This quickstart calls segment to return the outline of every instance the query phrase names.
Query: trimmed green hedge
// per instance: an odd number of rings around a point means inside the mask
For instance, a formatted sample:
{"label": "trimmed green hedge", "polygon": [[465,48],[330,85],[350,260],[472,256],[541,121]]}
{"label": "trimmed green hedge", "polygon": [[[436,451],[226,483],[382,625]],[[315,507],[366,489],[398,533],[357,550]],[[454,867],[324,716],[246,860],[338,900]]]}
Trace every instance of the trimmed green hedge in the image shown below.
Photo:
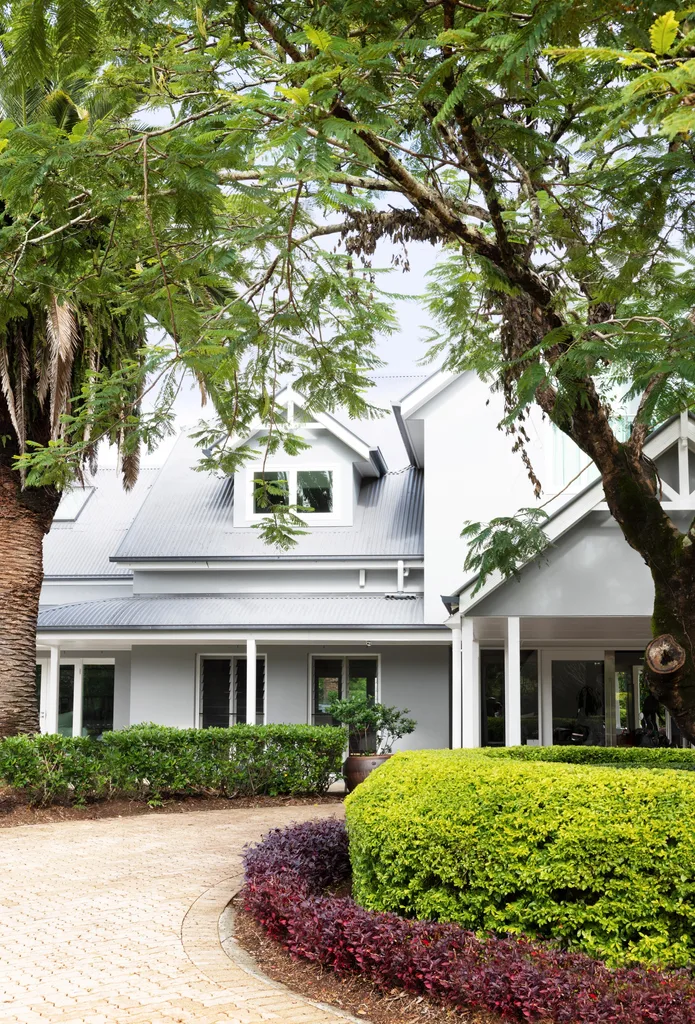
{"label": "trimmed green hedge", "polygon": [[516,759],[516,760],[586,764],[611,765],[618,767],[643,767],[695,771],[695,749],[622,747],[576,746],[533,747],[525,746],[505,748],[485,748],[483,752],[486,756]]}
{"label": "trimmed green hedge", "polygon": [[325,792],[333,777],[341,775],[345,736],[341,728],[288,725],[238,725],[228,729],[180,729],[140,724],[124,730],[105,733],[100,740],[46,735],[11,737],[0,742],[0,783],[26,793],[31,801],[44,804],[69,799],[79,802],[125,796],[157,803],[163,796],[200,794],[233,796],[268,795],[305,795]]}
{"label": "trimmed green hedge", "polygon": [[583,950],[612,964],[640,962],[670,966],[690,964],[695,958],[695,782],[689,774],[666,770],[618,771],[611,767],[522,760],[485,751],[400,752],[375,772],[347,800],[347,814],[355,898],[368,909],[391,911],[419,918],[453,921],[476,931],[510,932],[557,941],[565,947]]}

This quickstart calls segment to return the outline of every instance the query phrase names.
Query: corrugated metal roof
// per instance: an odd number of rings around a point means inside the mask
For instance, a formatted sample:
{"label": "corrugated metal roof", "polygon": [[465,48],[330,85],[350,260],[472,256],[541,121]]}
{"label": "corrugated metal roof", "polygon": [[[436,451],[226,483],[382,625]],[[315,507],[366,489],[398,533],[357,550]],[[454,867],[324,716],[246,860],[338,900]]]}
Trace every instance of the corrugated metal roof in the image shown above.
{"label": "corrugated metal roof", "polygon": [[117,560],[218,559],[260,558],[265,559],[356,557],[421,557],[423,552],[423,473],[411,467],[362,484],[352,526],[340,527],[317,526],[301,537],[289,553],[284,553],[264,543],[257,530],[233,526],[234,487],[232,478],[198,472],[194,469],[200,453],[186,436],[181,437],[115,555]]}
{"label": "corrugated metal roof", "polygon": [[252,628],[259,629],[290,627],[315,628],[335,628],[416,627],[424,624],[422,595],[333,595],[324,594],[302,595],[245,595],[235,594],[209,596],[169,595],[122,598],[42,608],[39,614],[38,631],[64,630],[175,629],[180,630]]}
{"label": "corrugated metal roof", "polygon": [[123,490],[120,473],[113,469],[104,469],[99,471],[87,487],[94,490],[82,507],[74,521],[54,521],[50,532],[44,539],[44,574],[47,579],[104,576],[130,576],[129,570],[109,560],[121,542],[156,478],[159,469],[142,469],[133,489],[129,493]]}

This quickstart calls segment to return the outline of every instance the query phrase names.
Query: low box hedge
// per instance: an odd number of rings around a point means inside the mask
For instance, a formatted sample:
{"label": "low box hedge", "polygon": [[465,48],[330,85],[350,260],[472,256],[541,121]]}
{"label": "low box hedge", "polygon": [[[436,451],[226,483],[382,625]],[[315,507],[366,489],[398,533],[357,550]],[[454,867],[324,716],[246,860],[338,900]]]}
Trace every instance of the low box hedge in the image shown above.
{"label": "low box hedge", "polygon": [[408,920],[396,914],[370,911],[330,891],[350,876],[347,838],[343,822],[323,819],[272,831],[260,844],[246,852],[244,906],[263,927],[293,955],[325,966],[340,974],[357,973],[390,994],[399,989],[430,998],[468,1016],[471,1012],[521,1024],[655,1024],[692,1024],[695,1019],[695,983],[686,972],[662,972],[642,967],[621,967],[612,971],[603,963],[584,954],[565,951],[552,944],[531,942],[521,937],[477,936],[455,924]]}
{"label": "low box hedge", "polygon": [[550,939],[615,964],[638,962],[671,966],[691,964],[695,956],[695,778],[681,771],[641,769],[621,771],[609,766],[524,760],[483,751],[426,751],[398,753],[347,798],[347,814],[355,897],[364,907],[421,918],[456,922],[477,932],[520,933],[536,939]]}
{"label": "low box hedge", "polygon": [[532,747],[528,746],[491,748],[487,748],[482,751],[488,757],[510,758],[515,760],[604,765],[632,768],[639,767],[695,771],[695,749],[625,747],[575,746],[560,745],[545,747]]}
{"label": "low box hedge", "polygon": [[292,725],[238,725],[228,729],[179,729],[153,725],[137,725],[121,731],[106,732],[100,740],[47,735],[10,737],[0,742],[0,784],[25,793],[32,802],[44,804],[69,799],[79,802],[123,796],[155,802],[169,795],[306,795],[322,793],[341,772],[345,738],[341,728]]}

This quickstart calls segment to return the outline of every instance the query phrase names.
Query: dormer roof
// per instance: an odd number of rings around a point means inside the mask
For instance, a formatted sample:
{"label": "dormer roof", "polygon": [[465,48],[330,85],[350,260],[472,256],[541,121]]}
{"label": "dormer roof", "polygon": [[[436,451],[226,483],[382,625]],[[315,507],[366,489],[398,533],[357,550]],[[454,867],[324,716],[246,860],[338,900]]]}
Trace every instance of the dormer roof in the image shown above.
{"label": "dormer roof", "polygon": [[161,471],[153,488],[112,559],[116,563],[160,562],[277,561],[313,559],[421,558],[423,554],[423,473],[410,467],[361,480],[352,525],[319,526],[299,538],[296,546],[286,553],[265,544],[258,531],[250,526],[234,526],[235,478],[196,471],[199,451],[186,435],[182,435]]}

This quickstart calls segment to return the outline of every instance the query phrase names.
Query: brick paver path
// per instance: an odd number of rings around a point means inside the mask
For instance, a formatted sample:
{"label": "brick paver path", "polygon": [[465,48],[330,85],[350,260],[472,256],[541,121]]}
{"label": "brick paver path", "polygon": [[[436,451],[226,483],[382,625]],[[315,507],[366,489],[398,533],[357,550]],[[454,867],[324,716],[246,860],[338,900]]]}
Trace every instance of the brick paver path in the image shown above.
{"label": "brick paver path", "polygon": [[284,1022],[288,1024],[337,1024],[339,1017],[251,977],[227,957],[219,945],[218,919],[239,881],[241,847],[277,825],[340,813],[340,809],[323,805],[247,810],[228,810],[35,825],[0,830],[0,1020],[20,1024],[111,1024],[184,1024]]}

